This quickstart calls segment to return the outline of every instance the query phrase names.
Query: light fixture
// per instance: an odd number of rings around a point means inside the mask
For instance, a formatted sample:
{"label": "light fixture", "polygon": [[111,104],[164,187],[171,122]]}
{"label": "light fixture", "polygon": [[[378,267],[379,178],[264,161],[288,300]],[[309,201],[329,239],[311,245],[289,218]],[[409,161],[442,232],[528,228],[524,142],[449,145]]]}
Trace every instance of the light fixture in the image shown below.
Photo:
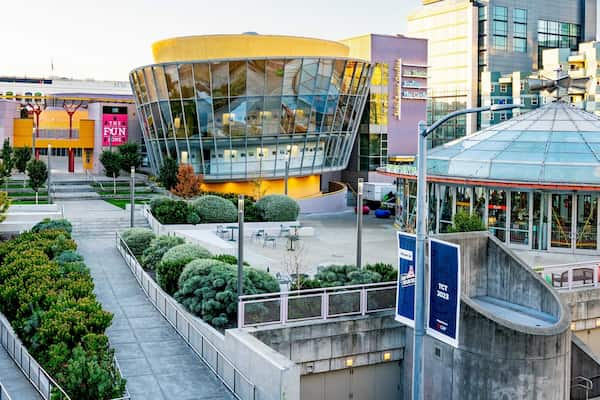
{"label": "light fixture", "polygon": [[174,123],[175,129],[180,129],[181,125],[181,119],[178,117],[177,116],[174,120]]}
{"label": "light fixture", "polygon": [[347,358],[345,362],[347,368],[348,367],[352,367],[353,365],[353,359],[351,358]]}
{"label": "light fixture", "polygon": [[571,330],[574,331],[576,330],[576,323],[572,322],[574,323],[571,323]]}
{"label": "light fixture", "polygon": [[391,352],[384,352],[382,357],[383,359],[383,361],[390,361],[392,357]]}
{"label": "light fixture", "polygon": [[363,195],[363,187],[364,183],[361,178],[361,180],[359,180],[358,185],[358,194]]}
{"label": "light fixture", "polygon": [[597,318],[596,321],[596,326],[597,328],[600,327],[600,318]]}

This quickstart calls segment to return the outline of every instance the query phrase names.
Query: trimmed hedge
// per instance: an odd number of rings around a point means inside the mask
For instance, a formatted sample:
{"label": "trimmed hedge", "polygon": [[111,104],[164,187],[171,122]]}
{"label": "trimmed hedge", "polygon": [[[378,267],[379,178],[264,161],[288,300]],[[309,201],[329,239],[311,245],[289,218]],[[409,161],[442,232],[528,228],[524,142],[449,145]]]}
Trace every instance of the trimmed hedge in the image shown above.
{"label": "trimmed hedge", "polygon": [[171,295],[177,291],[178,280],[186,264],[195,259],[210,258],[211,256],[210,252],[201,246],[190,244],[182,244],[171,248],[164,254],[160,262],[156,268],[156,279],[161,288]]}
{"label": "trimmed hedge", "polygon": [[151,229],[145,228],[135,228],[130,228],[123,231],[121,235],[123,239],[132,252],[136,257],[140,257],[143,253],[146,248],[148,248],[151,242],[155,237],[155,235]]}
{"label": "trimmed hedge", "polygon": [[191,202],[194,210],[198,215],[203,223],[228,223],[237,221],[237,208],[232,203],[232,202],[222,197],[210,195],[205,195]]}
{"label": "trimmed hedge", "polygon": [[184,239],[174,236],[161,235],[152,239],[148,247],[144,251],[140,259],[140,263],[145,269],[155,270],[158,264],[161,260],[164,254],[171,248],[185,243]]}
{"label": "trimmed hedge", "polygon": [[[375,283],[388,281],[383,279],[382,273],[387,274],[386,279],[393,275],[395,271],[391,266],[382,263],[369,266],[363,269],[359,269],[353,265],[331,265],[323,268],[311,279],[301,279],[300,286],[304,289],[321,288],[353,285]],[[297,284],[293,283],[292,289],[297,289]]]}
{"label": "trimmed hedge", "polygon": [[199,219],[191,214],[195,214],[194,209],[185,201],[160,197],[160,198],[152,200],[150,204],[152,215],[162,224],[182,224],[193,223]]}
{"label": "trimmed hedge", "polygon": [[[226,254],[218,254],[220,255],[213,256],[212,259],[220,261],[226,263],[226,264],[237,265],[238,261],[238,258],[232,255]],[[249,266],[249,264],[248,263],[244,261],[242,265]]]}
{"label": "trimmed hedge", "polygon": [[291,221],[295,221],[299,214],[300,208],[297,202],[289,196],[281,195],[269,195],[260,199],[255,205],[261,219],[268,222]]}
{"label": "trimmed hedge", "polygon": [[72,225],[68,220],[64,219],[54,219],[46,218],[32,227],[31,231],[35,233],[40,232],[46,230],[62,230],[70,234],[71,234],[72,230]]}
{"label": "trimmed hedge", "polygon": [[42,229],[38,232],[26,232],[11,240],[0,244],[0,309],[10,321],[16,332],[28,350],[67,393],[71,398],[81,400],[101,400],[121,397],[125,389],[125,380],[120,377],[113,363],[114,351],[109,348],[105,330],[112,322],[112,314],[102,309],[93,292],[94,285],[87,269],[79,257],[74,251],[76,246],[66,231]]}
{"label": "trimmed hedge", "polygon": [[[193,260],[185,266],[179,280],[179,289],[174,296],[187,310],[203,319],[214,327],[224,329],[234,326],[237,319],[237,270],[235,266],[211,259]],[[244,294],[255,294],[277,292],[279,288],[279,284],[275,278],[267,273],[247,266],[244,270]]]}

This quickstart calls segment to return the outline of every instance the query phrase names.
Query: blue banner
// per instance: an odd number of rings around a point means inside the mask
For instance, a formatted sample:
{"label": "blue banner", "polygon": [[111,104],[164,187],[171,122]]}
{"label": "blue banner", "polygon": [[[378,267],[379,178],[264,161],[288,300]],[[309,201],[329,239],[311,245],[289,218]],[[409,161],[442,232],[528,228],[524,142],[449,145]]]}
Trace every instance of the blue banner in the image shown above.
{"label": "blue banner", "polygon": [[416,236],[409,233],[397,232],[398,244],[398,273],[397,295],[396,320],[402,323],[414,328],[414,313],[415,291],[415,262]]}
{"label": "blue banner", "polygon": [[461,273],[460,258],[460,246],[435,239],[429,239],[429,264],[430,268],[429,305],[427,328],[427,334],[452,346],[458,347],[458,341],[460,310],[460,277]]}

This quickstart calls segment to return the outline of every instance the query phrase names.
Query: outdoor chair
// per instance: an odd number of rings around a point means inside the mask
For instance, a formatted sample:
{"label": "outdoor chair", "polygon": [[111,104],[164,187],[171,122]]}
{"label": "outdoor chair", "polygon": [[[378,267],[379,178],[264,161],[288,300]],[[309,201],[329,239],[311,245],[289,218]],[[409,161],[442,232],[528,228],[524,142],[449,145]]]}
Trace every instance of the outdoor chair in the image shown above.
{"label": "outdoor chair", "polygon": [[[584,285],[589,283],[593,283],[593,269],[589,268],[575,268],[572,272],[572,277],[574,285]],[[568,270],[560,274],[552,274],[552,283],[553,287],[564,287],[568,286]]]}
{"label": "outdoor chair", "polygon": [[290,228],[285,226],[282,223],[280,226],[280,230],[279,234],[280,238],[282,236],[289,236],[290,232]]}
{"label": "outdoor chair", "polygon": [[218,225],[216,229],[216,235],[222,238],[223,238],[226,232],[226,231],[223,226],[224,225]]}
{"label": "outdoor chair", "polygon": [[255,240],[259,240],[265,236],[265,230],[263,229],[257,229],[252,235],[252,239]]}
{"label": "outdoor chair", "polygon": [[277,237],[266,234],[264,237],[263,243],[263,247],[266,247],[267,243],[272,243],[274,249],[276,246],[276,238]]}

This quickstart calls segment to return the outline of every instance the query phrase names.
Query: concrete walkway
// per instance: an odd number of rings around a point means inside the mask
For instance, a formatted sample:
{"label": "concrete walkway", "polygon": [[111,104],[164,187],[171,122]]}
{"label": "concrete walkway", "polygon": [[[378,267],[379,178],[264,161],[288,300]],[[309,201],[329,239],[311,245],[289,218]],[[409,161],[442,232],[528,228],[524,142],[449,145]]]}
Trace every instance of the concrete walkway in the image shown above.
{"label": "concrete walkway", "polygon": [[36,390],[35,390],[26,377],[10,357],[8,353],[0,346],[0,382],[4,388],[9,394],[13,400],[38,400],[43,399]]}
{"label": "concrete walkway", "polygon": [[[116,350],[116,355],[124,376],[127,380],[127,387],[133,399],[153,400],[154,399],[177,400],[208,399],[233,399],[234,397],[202,361],[193,352],[149,301],[115,247],[114,238],[102,238],[79,237],[75,236],[79,249],[91,271],[94,281],[96,294],[103,307],[114,314],[113,324],[107,331],[111,343]],[[92,221],[102,220],[102,215],[113,215],[119,211],[113,209],[107,210],[104,206],[92,201],[84,205],[77,202],[65,203],[65,214],[71,216],[78,214]],[[115,229],[107,226],[107,230]]]}

